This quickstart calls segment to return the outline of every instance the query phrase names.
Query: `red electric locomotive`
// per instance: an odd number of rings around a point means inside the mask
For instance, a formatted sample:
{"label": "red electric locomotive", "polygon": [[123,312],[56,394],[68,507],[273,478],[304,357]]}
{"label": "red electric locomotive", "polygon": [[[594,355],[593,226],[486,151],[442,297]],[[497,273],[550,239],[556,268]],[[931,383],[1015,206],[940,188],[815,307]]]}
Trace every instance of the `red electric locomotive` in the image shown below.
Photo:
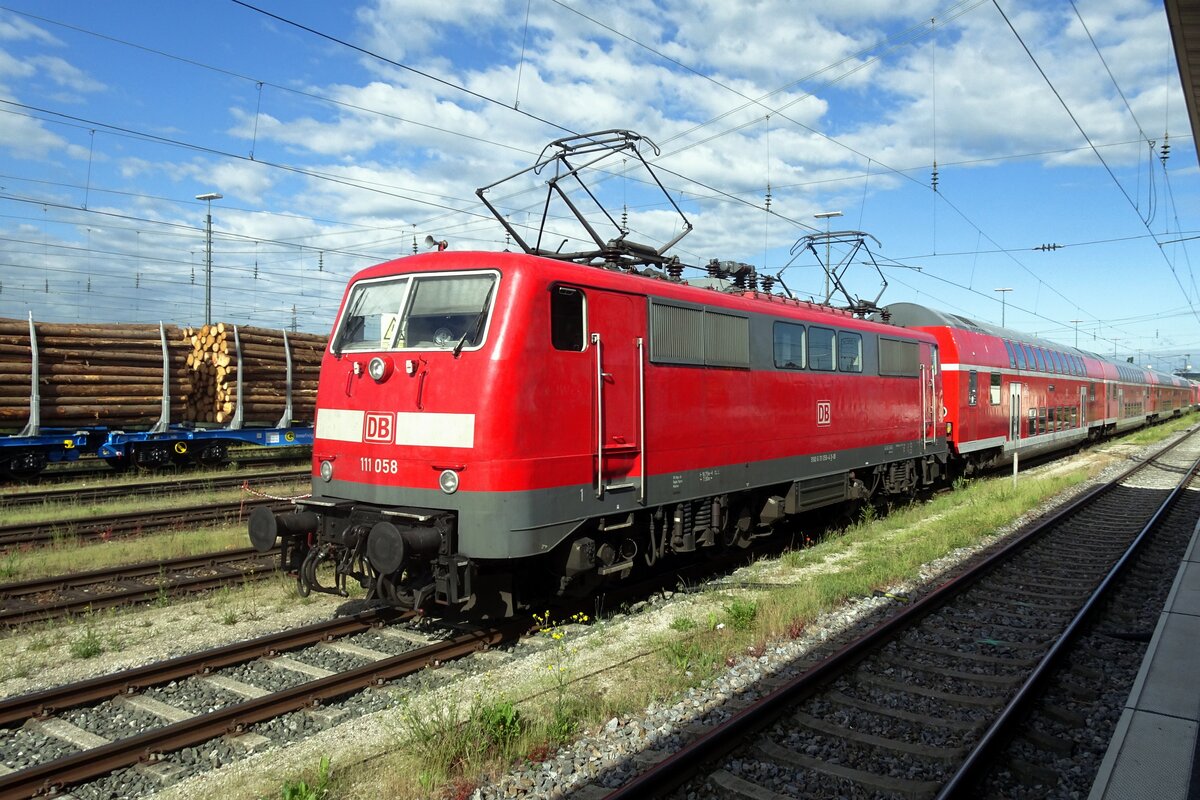
{"label": "red electric locomotive", "polygon": [[946,402],[945,417],[955,458],[965,472],[1012,461],[1015,454],[1032,455],[1076,446],[1087,440],[1129,429],[1180,413],[1190,405],[1192,393],[1185,379],[1147,370],[996,326],[908,303],[888,305],[887,315],[892,323],[933,334],[942,354]]}
{"label": "red electric locomotive", "polygon": [[283,536],[284,564],[298,571],[303,590],[325,590],[316,575],[322,562],[334,565],[339,593],[349,578],[363,582],[379,600],[405,606],[469,604],[481,590],[509,598],[518,587],[539,592],[589,588],[671,554],[748,543],[786,515],[880,492],[908,493],[942,475],[947,449],[940,418],[941,390],[934,337],[754,290],[722,291],[523,254],[439,252],[400,259],[362,271],[351,281],[323,363],[315,429],[313,494],[292,514],[254,513],[250,538],[265,551]]}

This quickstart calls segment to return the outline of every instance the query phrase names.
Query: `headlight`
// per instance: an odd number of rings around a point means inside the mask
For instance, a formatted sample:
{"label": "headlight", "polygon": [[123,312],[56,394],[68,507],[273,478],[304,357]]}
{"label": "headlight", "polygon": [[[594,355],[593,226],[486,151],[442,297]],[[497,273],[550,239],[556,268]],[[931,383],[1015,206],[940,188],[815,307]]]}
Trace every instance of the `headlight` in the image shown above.
{"label": "headlight", "polygon": [[322,479],[327,482],[331,480],[333,475],[333,464],[331,460],[324,460],[320,463],[319,472]]}
{"label": "headlight", "polygon": [[454,470],[446,469],[439,475],[439,485],[442,491],[447,494],[452,494],[457,491],[459,484],[459,479],[458,475]]}
{"label": "headlight", "polygon": [[371,378],[377,382],[381,382],[391,375],[393,367],[392,362],[388,359],[381,357],[373,357],[368,364],[367,371]]}

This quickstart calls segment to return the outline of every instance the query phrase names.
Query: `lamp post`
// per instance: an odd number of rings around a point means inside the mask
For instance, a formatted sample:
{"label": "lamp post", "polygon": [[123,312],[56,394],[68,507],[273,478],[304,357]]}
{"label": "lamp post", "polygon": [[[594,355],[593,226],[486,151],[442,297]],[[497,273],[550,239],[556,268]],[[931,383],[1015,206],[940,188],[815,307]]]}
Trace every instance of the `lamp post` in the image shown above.
{"label": "lamp post", "polygon": [[1078,348],[1078,324],[1084,320],[1074,319],[1069,321],[1075,324],[1075,347]]}
{"label": "lamp post", "polygon": [[826,223],[826,248],[825,271],[825,304],[829,304],[831,292],[830,287],[831,250],[830,221],[831,218],[844,216],[842,211],[830,211],[813,214],[815,219],[824,219]]}
{"label": "lamp post", "polygon": [[1005,327],[1006,293],[1013,291],[1012,287],[1006,287],[1004,288],[995,288],[993,291],[1000,293],[1002,302],[1002,320],[1001,327]]}
{"label": "lamp post", "polygon": [[206,252],[205,303],[205,325],[211,325],[212,321],[211,301],[212,283],[212,228],[211,201],[224,198],[220,193],[211,192],[194,196],[198,200],[205,201],[207,205],[206,224]]}

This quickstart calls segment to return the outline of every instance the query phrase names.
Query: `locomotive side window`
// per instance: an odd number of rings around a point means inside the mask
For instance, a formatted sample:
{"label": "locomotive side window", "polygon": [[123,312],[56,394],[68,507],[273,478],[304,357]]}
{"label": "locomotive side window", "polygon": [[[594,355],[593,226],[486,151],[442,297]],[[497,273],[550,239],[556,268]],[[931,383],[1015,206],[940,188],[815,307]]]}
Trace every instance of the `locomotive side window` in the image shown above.
{"label": "locomotive side window", "polygon": [[848,332],[839,332],[837,336],[837,347],[839,370],[845,372],[861,373],[863,369],[863,353],[862,338],[860,334]]}
{"label": "locomotive side window", "polygon": [[991,405],[995,406],[1000,405],[1001,399],[1001,385],[1002,377],[1000,372],[992,372],[990,375],[990,392],[989,401]]}
{"label": "locomotive side window", "polygon": [[919,347],[916,342],[897,340],[881,336],[878,341],[879,355],[879,374],[886,376],[919,377],[921,365]]}
{"label": "locomotive side window", "polygon": [[789,323],[775,322],[773,329],[773,341],[774,361],[776,368],[789,369],[803,369],[805,365],[805,330],[803,326]]}
{"label": "locomotive side window", "polygon": [[567,351],[582,351],[585,346],[585,298],[583,292],[572,287],[558,286],[551,290],[551,328],[552,344],[555,349]]}
{"label": "locomotive side window", "polygon": [[811,327],[809,331],[808,363],[811,370],[831,371],[835,369],[835,331],[825,328]]}

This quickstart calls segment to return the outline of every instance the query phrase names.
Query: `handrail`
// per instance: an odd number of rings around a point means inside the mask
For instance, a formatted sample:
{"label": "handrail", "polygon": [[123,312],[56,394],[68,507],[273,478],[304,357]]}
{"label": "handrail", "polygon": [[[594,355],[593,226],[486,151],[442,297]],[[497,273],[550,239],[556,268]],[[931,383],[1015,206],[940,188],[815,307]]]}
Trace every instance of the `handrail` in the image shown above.
{"label": "handrail", "polygon": [[602,353],[601,338],[599,333],[592,333],[590,339],[595,348],[596,356],[596,384],[597,444],[597,480],[596,493],[597,499],[603,499],[604,491],[604,418]]}

